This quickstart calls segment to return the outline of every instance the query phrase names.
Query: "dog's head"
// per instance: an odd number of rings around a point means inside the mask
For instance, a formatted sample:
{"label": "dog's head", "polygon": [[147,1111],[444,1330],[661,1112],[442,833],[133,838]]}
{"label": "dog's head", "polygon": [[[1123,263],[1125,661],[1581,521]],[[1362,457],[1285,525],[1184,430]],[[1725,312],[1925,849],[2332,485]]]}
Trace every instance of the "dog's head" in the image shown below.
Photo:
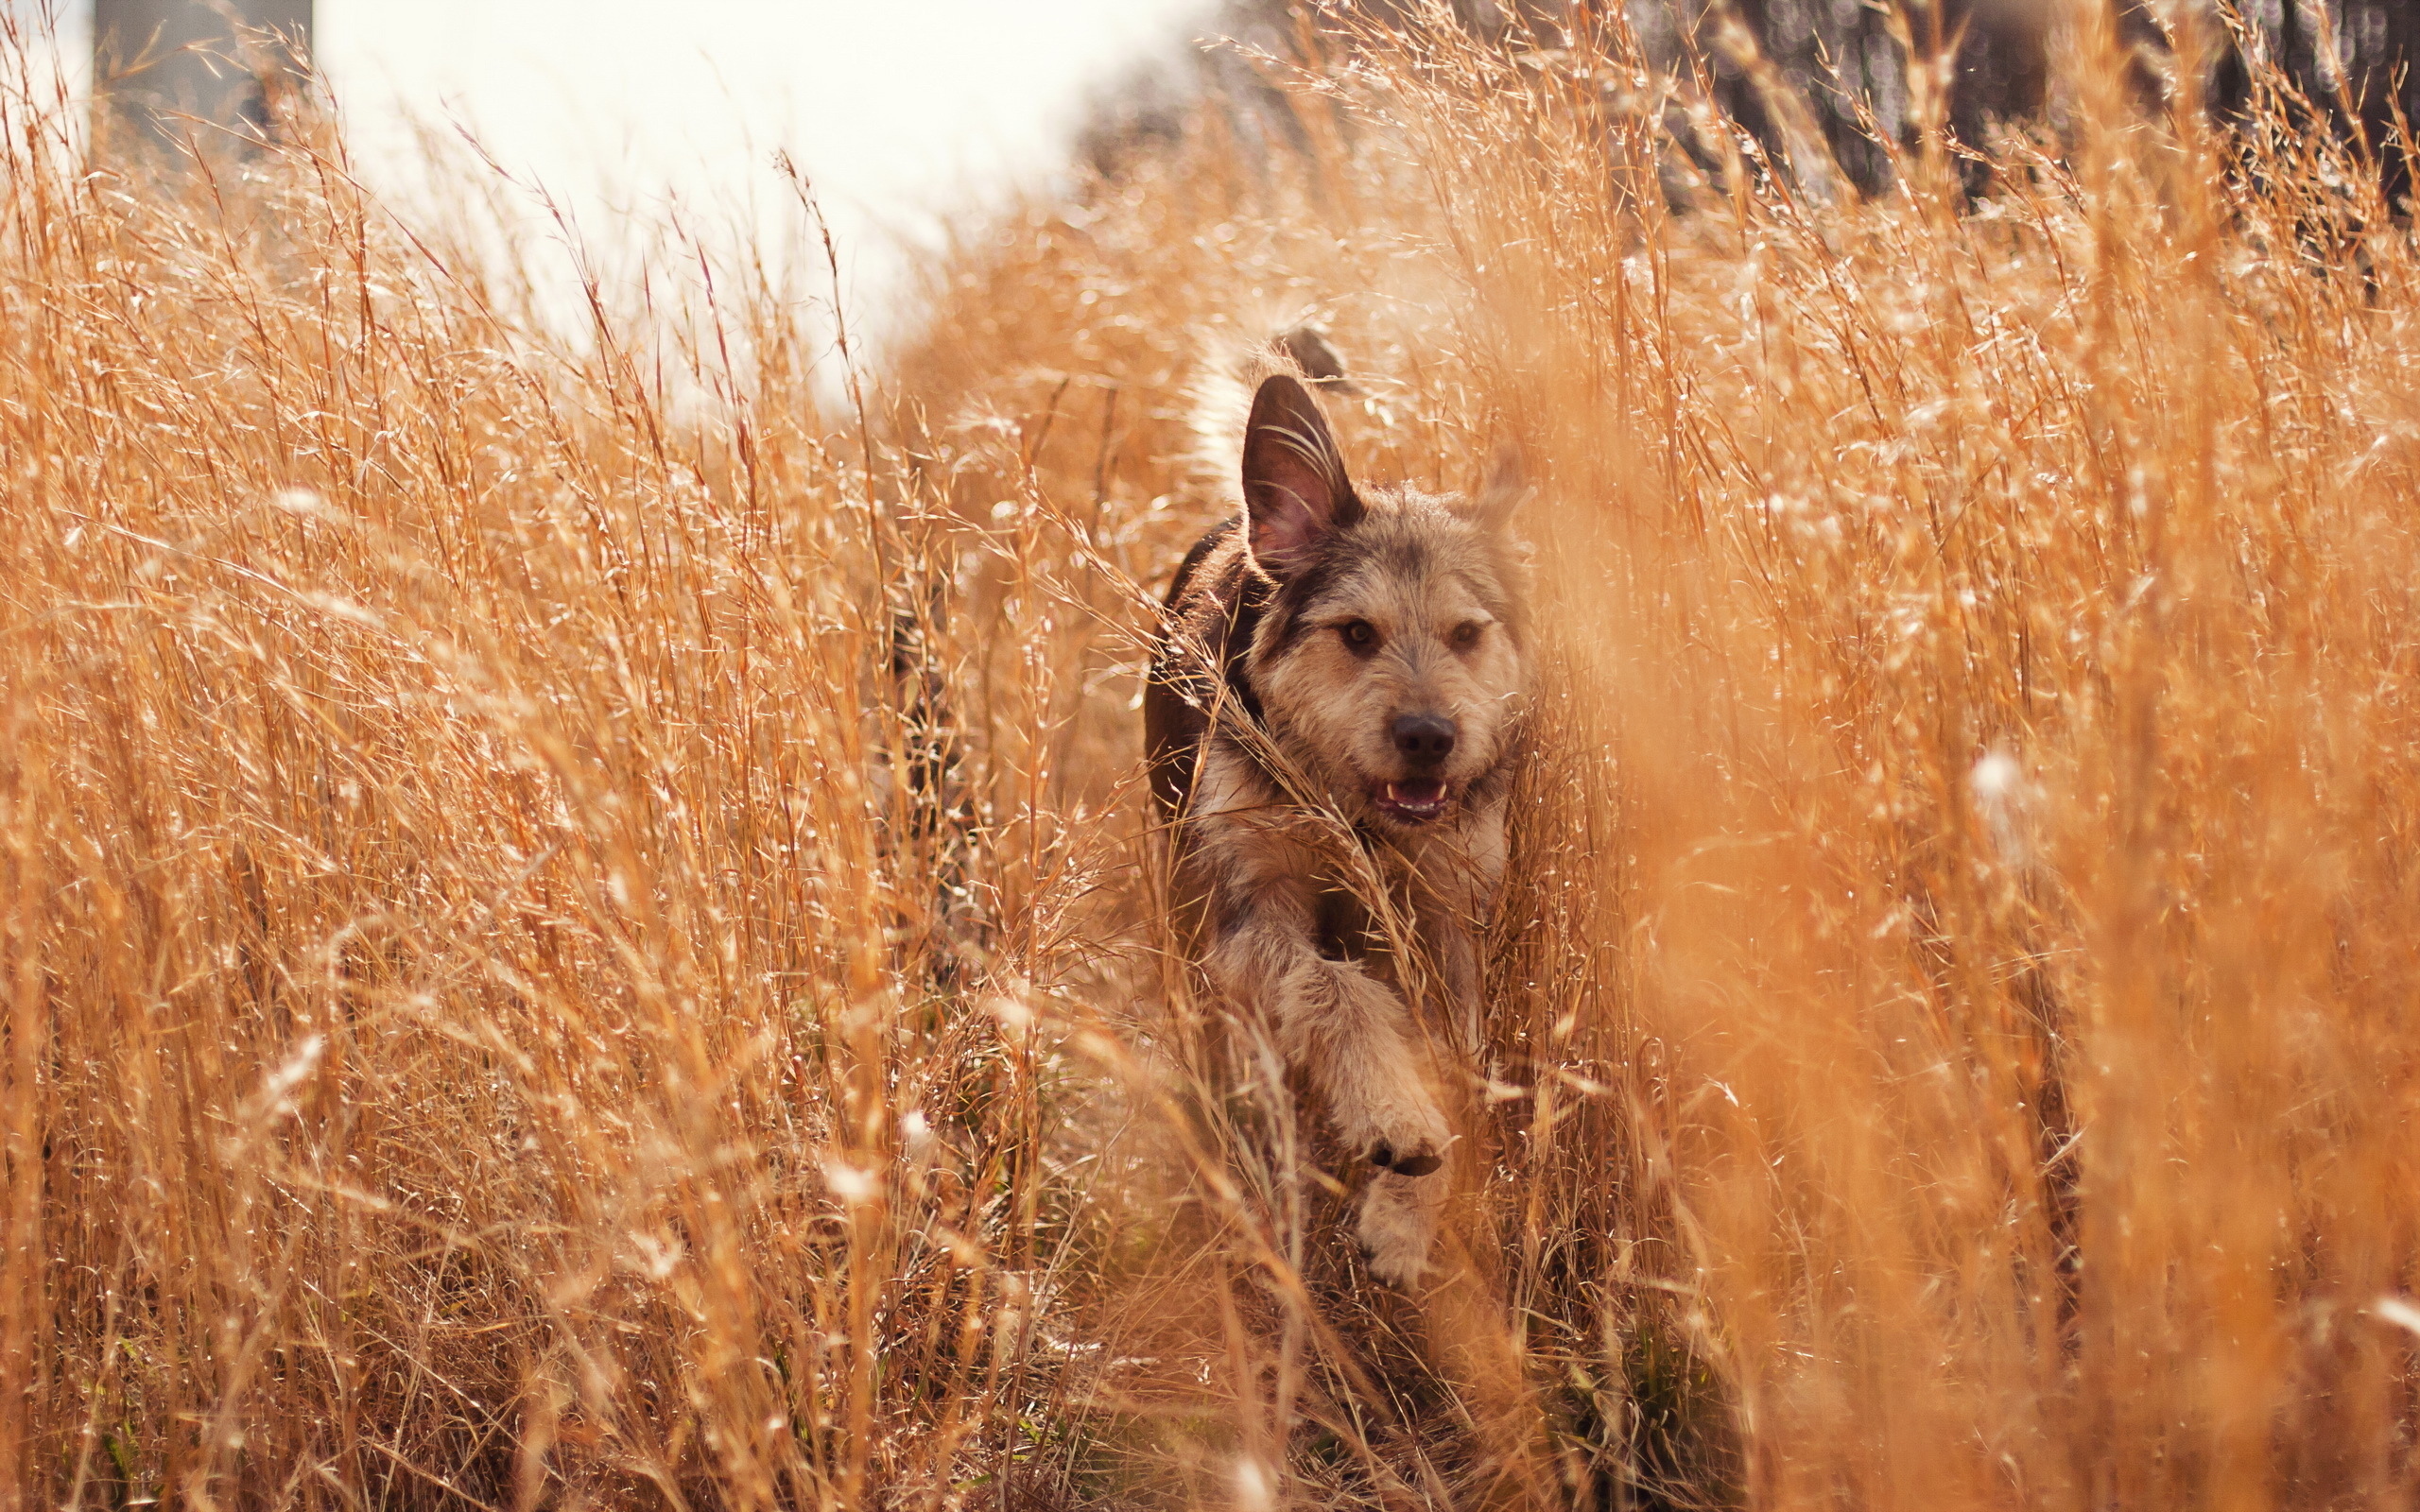
{"label": "dog's head", "polygon": [[1263,381],[1254,398],[1242,454],[1248,546],[1253,568],[1274,588],[1252,646],[1251,675],[1275,738],[1348,815],[1400,833],[1448,820],[1506,756],[1527,679],[1525,633],[1506,524],[1517,490],[1507,483],[1473,499],[1427,496],[1405,489],[1356,491],[1324,418],[1300,382],[1281,374]]}

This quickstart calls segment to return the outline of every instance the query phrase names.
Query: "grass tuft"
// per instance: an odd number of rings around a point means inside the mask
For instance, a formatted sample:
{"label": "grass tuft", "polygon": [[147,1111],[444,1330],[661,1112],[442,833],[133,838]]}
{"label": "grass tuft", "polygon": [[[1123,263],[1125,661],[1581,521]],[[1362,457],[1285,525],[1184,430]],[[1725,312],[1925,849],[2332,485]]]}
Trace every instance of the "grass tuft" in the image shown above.
{"label": "grass tuft", "polygon": [[[1071,195],[969,226],[925,267],[909,338],[836,385],[798,310],[820,291],[668,224],[634,231],[644,279],[591,278],[573,330],[493,255],[511,240],[490,185],[407,221],[359,187],[338,129],[315,116],[211,172],[154,175],[91,154],[19,35],[0,50],[0,1506],[467,1507],[2342,1506],[2412,1494],[2420,955],[2412,634],[2420,561],[2420,258],[2374,159],[2273,77],[2227,134],[2088,26],[2059,53],[2059,133],[1882,143],[1900,188],[1860,198],[1805,132],[1769,155],[1616,18],[1549,38],[1329,22],[1247,107],[1215,99]],[[1543,664],[1511,885],[1493,939],[1491,1044],[1464,1090],[1487,1175],[1458,1210],[1461,1278],[1415,1308],[1361,1277],[1339,1231],[1342,1168],[1166,947],[1133,716],[1152,592],[1225,505],[1186,426],[1203,356],[1310,316],[1349,360],[1341,438],[1361,472],[1469,488],[1508,440],[1527,461]]]}

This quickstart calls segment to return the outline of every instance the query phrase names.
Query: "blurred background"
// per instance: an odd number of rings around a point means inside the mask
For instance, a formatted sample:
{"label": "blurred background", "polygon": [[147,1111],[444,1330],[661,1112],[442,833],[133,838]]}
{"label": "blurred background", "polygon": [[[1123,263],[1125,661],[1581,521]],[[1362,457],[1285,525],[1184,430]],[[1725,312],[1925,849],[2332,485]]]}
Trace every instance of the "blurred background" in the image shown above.
{"label": "blurred background", "polygon": [[595,235],[604,219],[682,203],[693,215],[757,217],[753,206],[787,196],[771,164],[786,151],[813,181],[836,233],[852,303],[875,310],[906,248],[933,246],[949,211],[997,205],[1011,189],[1045,187],[1086,119],[1108,97],[1181,57],[1211,8],[1201,0],[1063,0],[1042,7],[950,0],[909,7],[838,0],[239,0],[230,7],[202,0],[9,0],[19,21],[50,32],[74,90],[89,91],[97,70],[124,112],[148,116],[158,108],[240,114],[255,93],[227,60],[230,18],[303,42],[343,115],[361,173],[383,194],[410,198],[428,164],[423,132],[468,135],[526,185],[544,185]]}
{"label": "blurred background", "polygon": [[[528,193],[524,208],[536,223],[565,212],[585,237],[668,208],[757,247],[776,266],[797,249],[796,222],[766,208],[789,197],[773,165],[786,153],[812,182],[841,252],[841,297],[878,327],[912,252],[939,250],[947,227],[1004,210],[1021,190],[1066,196],[1080,173],[1115,177],[1123,154],[1172,135],[1187,103],[1206,93],[1248,112],[1274,99],[1251,57],[1289,57],[1316,12],[1395,26],[1426,12],[1483,35],[1521,32],[1552,49],[1573,10],[1555,0],[1070,0],[1015,6],[974,0],[879,6],[838,0],[0,0],[0,12],[52,39],[71,89],[113,102],[123,119],[157,121],[160,108],[227,119],[260,109],[228,38],[242,26],[292,38],[313,60],[369,185],[397,204],[428,188],[431,133],[481,151]],[[1786,157],[1792,131],[1812,130],[1855,194],[1884,192],[1893,173],[1886,139],[1910,143],[1931,109],[1957,140],[1979,147],[2013,123],[2069,129],[2076,102],[2061,98],[2050,62],[2073,9],[2044,0],[1954,0],[1905,9],[1831,0],[1628,0],[1628,21],[1664,66],[1696,56],[1726,113]],[[2213,114],[2232,118],[2250,107],[2253,73],[2271,64],[2325,118],[2358,125],[2379,153],[2390,201],[2408,184],[2394,122],[2420,114],[2420,87],[2405,64],[2420,43],[2420,5],[2408,0],[2252,0],[2207,7],[2200,90]],[[2118,0],[2109,9],[2147,100],[2174,70],[2154,3]],[[1802,122],[1773,116],[1774,87],[1805,105]],[[1773,67],[1760,85],[1743,61],[1742,42]]]}

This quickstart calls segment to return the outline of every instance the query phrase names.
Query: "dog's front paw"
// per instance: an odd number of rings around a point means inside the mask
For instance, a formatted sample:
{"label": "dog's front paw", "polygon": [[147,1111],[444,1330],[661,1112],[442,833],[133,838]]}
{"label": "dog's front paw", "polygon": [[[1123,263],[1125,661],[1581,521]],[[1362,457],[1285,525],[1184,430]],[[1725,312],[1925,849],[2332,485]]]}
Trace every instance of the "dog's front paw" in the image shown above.
{"label": "dog's front paw", "polygon": [[1399,1151],[1383,1140],[1373,1147],[1370,1157],[1373,1163],[1387,1170],[1410,1177],[1426,1177],[1439,1170],[1443,1162],[1443,1152],[1425,1137],[1407,1150]]}
{"label": "dog's front paw", "polygon": [[1438,1229],[1445,1182],[1435,1178],[1389,1174],[1374,1177],[1363,1194],[1357,1235],[1368,1258],[1369,1270],[1381,1280],[1404,1290],[1415,1286],[1425,1270]]}
{"label": "dog's front paw", "polygon": [[1442,1169],[1452,1138],[1449,1125],[1424,1091],[1414,1090],[1410,1094],[1397,1096],[1370,1122],[1375,1125],[1366,1147],[1369,1160],[1379,1168],[1406,1177],[1426,1177]]}

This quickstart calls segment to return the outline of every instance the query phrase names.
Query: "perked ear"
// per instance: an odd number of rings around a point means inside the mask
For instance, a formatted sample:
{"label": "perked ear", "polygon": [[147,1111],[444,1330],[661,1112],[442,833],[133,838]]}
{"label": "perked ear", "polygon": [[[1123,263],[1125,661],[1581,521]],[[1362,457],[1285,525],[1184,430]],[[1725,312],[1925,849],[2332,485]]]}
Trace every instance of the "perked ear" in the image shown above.
{"label": "perked ear", "polygon": [[1508,442],[1495,452],[1486,482],[1478,492],[1455,503],[1453,511],[1483,529],[1499,532],[1507,527],[1531,491],[1518,450]]}
{"label": "perked ear", "polygon": [[1301,383],[1289,375],[1269,376],[1259,387],[1252,407],[1243,452],[1242,481],[1249,525],[1247,537],[1253,563],[1272,578],[1282,579],[1300,567],[1314,548],[1332,533],[1349,527],[1362,518],[1363,507],[1352,490],[1340,452],[1322,415]]}

